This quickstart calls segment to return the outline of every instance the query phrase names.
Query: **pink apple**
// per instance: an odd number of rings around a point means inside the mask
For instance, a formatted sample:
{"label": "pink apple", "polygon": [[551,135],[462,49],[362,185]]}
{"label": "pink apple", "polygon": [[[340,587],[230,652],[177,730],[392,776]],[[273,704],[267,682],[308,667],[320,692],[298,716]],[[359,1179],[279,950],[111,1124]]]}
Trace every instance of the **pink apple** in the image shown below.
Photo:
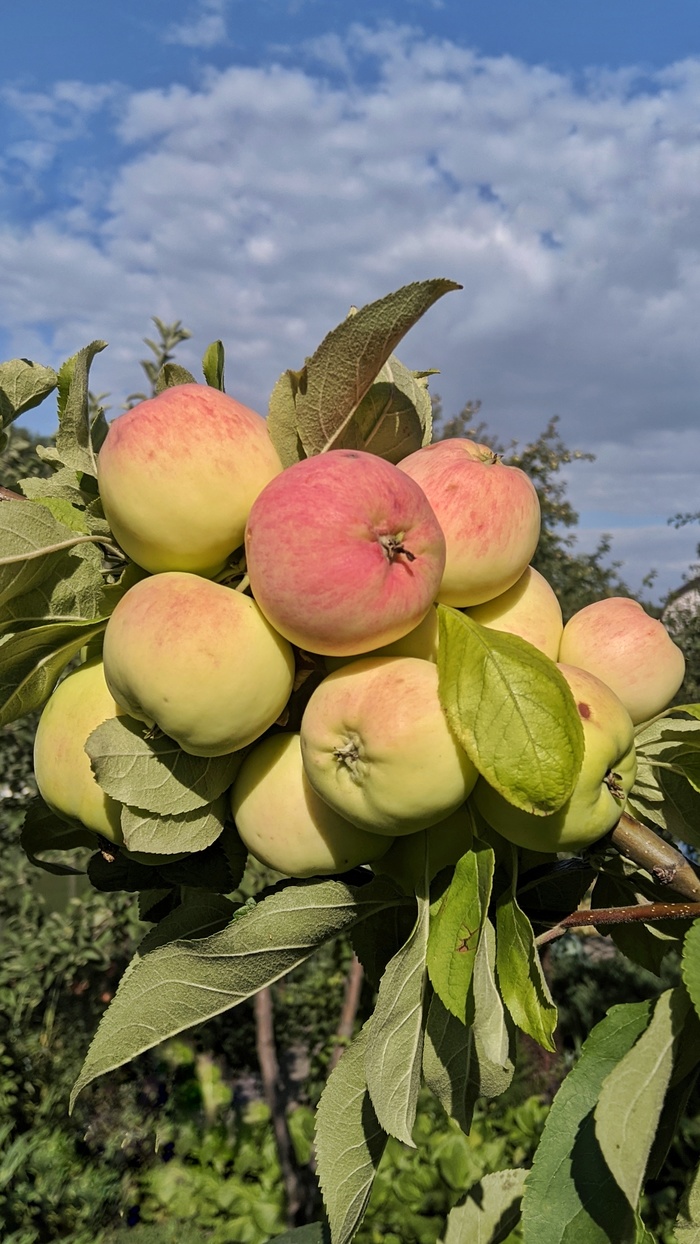
{"label": "pink apple", "polygon": [[425,493],[444,532],[447,549],[445,571],[437,596],[439,602],[458,607],[477,605],[500,595],[521,577],[535,550],[540,532],[540,507],[536,489],[526,474],[518,468],[507,466],[488,447],[463,438],[442,440],[422,448],[402,460],[398,468],[418,483]]}
{"label": "pink apple", "polygon": [[291,465],[267,485],[252,507],[245,537],[248,571],[254,598],[272,625],[291,642],[313,653],[339,656],[362,653],[396,640],[416,627],[430,609],[444,570],[445,544],[441,528],[421,488],[389,462],[365,452],[338,449]]}
{"label": "pink apple", "polygon": [[483,626],[516,635],[526,640],[553,660],[557,661],[563,628],[562,611],[555,593],[545,578],[529,565],[518,580],[503,593],[491,600],[463,611]]}
{"label": "pink apple", "polygon": [[443,820],[465,800],[476,782],[477,771],[451,732],[439,701],[437,665],[414,657],[369,657],[350,663],[327,677],[311,695],[301,723],[301,747],[305,771],[313,788],[340,816],[373,833],[397,835],[411,834]]}
{"label": "pink apple", "polygon": [[635,724],[648,720],[667,707],[682,684],[685,670],[685,660],[680,648],[673,642],[663,623],[649,616],[637,601],[621,597],[611,597],[594,602],[577,612],[565,626],[561,641],[559,659],[593,673],[612,689],[625,706]]}
{"label": "pink apple", "polygon": [[119,544],[136,563],[151,572],[188,571],[212,577],[223,567],[231,553],[243,543],[245,525],[252,503],[267,483],[283,469],[262,416],[208,385],[188,384],[169,388],[156,397],[143,402],[113,421],[98,457],[98,482],[106,517]]}

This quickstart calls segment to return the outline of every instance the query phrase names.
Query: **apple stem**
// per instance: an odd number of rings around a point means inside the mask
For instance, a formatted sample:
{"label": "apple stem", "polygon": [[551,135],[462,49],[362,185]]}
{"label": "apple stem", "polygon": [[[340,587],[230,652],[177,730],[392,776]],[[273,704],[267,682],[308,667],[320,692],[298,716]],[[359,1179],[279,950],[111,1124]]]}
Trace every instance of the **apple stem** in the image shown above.
{"label": "apple stem", "polygon": [[412,562],[416,560],[416,556],[404,547],[401,537],[393,535],[382,534],[377,538],[389,562],[393,562],[401,555],[405,556],[408,561]]}

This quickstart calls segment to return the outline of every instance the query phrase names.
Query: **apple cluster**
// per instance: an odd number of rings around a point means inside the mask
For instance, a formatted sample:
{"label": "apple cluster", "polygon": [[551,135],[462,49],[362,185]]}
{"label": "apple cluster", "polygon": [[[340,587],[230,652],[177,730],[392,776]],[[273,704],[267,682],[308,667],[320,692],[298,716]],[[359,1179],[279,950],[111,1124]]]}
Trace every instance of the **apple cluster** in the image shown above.
{"label": "apple cluster", "polygon": [[[540,506],[534,485],[523,471],[505,464],[489,448],[464,438],[439,441],[412,452],[396,465],[362,450],[331,450],[283,468],[262,417],[214,388],[186,383],[141,403],[113,422],[98,456],[99,493],[115,540],[143,573],[121,598],[106,626],[102,657],[93,658],[63,679],[43,711],[35,739],[35,771],[40,792],[53,810],[120,844],[120,806],[98,787],[84,747],[88,735],[106,719],[126,714],[165,734],[194,757],[215,757],[245,751],[230,797],[231,812],[246,847],[262,863],[294,878],[333,873],[383,858],[394,841],[428,828],[448,860],[460,857],[466,837],[465,801],[471,798],[489,825],[519,845],[550,851],[586,846],[615,826],[635,778],[634,726],[666,708],[683,679],[683,657],[662,626],[631,599],[603,599],[581,610],[564,626],[557,596],[530,563],[540,535]],[[565,807],[547,817],[520,811],[487,784],[448,726],[438,693],[438,603],[463,611],[481,625],[520,636],[557,664],[573,693],[584,731],[585,755],[576,788]],[[300,730],[285,729],[289,703],[310,664],[322,671],[304,707]],[[245,547],[245,577],[234,585],[229,566]]]}

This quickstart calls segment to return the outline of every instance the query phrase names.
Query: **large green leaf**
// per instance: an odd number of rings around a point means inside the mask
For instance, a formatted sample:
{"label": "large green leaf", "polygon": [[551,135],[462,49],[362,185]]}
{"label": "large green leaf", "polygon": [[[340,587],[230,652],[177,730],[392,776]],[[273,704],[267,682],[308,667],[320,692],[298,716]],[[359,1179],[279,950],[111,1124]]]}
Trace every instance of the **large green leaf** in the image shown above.
{"label": "large green leaf", "polygon": [[94,478],[97,474],[96,452],[92,440],[89,413],[89,374],[91,365],[96,355],[107,347],[107,343],[98,340],[83,348],[63,364],[58,374],[58,397],[59,427],[56,439],[57,457],[62,464]]}
{"label": "large green leaf", "polygon": [[687,1187],[681,1203],[680,1211],[674,1226],[677,1244],[700,1244],[700,1166],[696,1171],[690,1183]]}
{"label": "large green leaf", "polygon": [[396,464],[414,451],[429,443],[432,435],[432,406],[427,387],[426,373],[411,372],[393,354],[383,366],[343,431],[334,443],[334,447],[370,452]]}
{"label": "large green leaf", "polygon": [[688,1010],[688,998],[684,989],[666,990],[657,1000],[650,1024],[604,1080],[595,1112],[595,1127],[597,1140],[606,1163],[626,1197],[632,1210],[636,1212],[651,1148],[673,1068],[674,1056]]}
{"label": "large green leaf", "polygon": [[397,900],[394,888],[379,880],[357,890],[337,880],[287,886],[235,917],[225,930],[195,943],[176,941],[132,962],[98,1028],[73,1092],[72,1099],[91,1081],[173,1035],[237,1005],[306,960],[315,949],[363,919],[390,907]]}
{"label": "large green leaf", "polygon": [[382,978],[373,1014],[367,1025],[368,1037],[365,1068],[367,1084],[375,1112],[383,1129],[411,1147],[415,1147],[411,1134],[415,1120],[420,1082],[423,1041],[423,1008],[426,974],[426,955],[429,925],[429,903],[427,895],[418,895],[418,911],[415,925],[409,938],[389,963]]}
{"label": "large green leaf", "polygon": [[121,827],[125,846],[130,851],[170,854],[177,852],[200,852],[210,846],[221,835],[226,814],[226,799],[222,796],[217,800],[191,811],[168,816],[163,816],[130,806],[122,806]]}
{"label": "large green leaf", "polygon": [[475,837],[472,848],[456,864],[450,883],[444,889],[444,873],[439,876],[436,883],[439,889],[431,904],[427,964],[432,984],[444,1004],[457,1019],[464,1021],[467,996],[483,923],[486,916],[491,895],[494,867],[494,853],[492,847]]}
{"label": "large green leaf", "polygon": [[62,851],[85,847],[94,849],[96,842],[95,835],[76,823],[69,823],[60,819],[45,803],[41,797],[35,797],[27,807],[21,833],[20,843],[31,862],[45,871],[55,875],[72,875],[83,873],[86,869],[79,869],[70,865],[42,859],[40,853],[58,850]]}
{"label": "large green leaf", "polygon": [[472,1044],[472,1033],[443,1004],[435,992],[430,1002],[425,1029],[423,1051],[423,1080],[440,1102],[446,1112],[467,1135],[471,1126],[473,1103],[470,1087],[470,1071]]}
{"label": "large green leaf", "polygon": [[410,284],[350,315],[327,336],[293,381],[293,393],[298,434],[307,457],[336,447],[353,417],[354,413],[381,369],[402,337],[442,295],[461,287],[453,281],[438,279]]}
{"label": "large green leaf", "polygon": [[501,1244],[517,1225],[520,1219],[520,1209],[527,1170],[516,1168],[486,1175],[469,1190],[465,1199],[449,1212],[442,1244]]}
{"label": "large green leaf", "polygon": [[344,1053],[328,1080],[320,1099],[316,1115],[316,1151],[318,1176],[330,1225],[332,1244],[349,1244],[362,1220],[371,1192],[373,1181],[388,1138],[376,1118],[367,1087],[365,1072],[367,1033],[364,1028]]}
{"label": "large green leaf", "polygon": [[688,931],[684,941],[681,968],[684,983],[696,1013],[700,1018],[700,920],[695,920]]}
{"label": "large green leaf", "polygon": [[497,1098],[509,1087],[514,1074],[513,1035],[496,981],[496,936],[493,924],[488,918],[484,923],[476,954],[468,1004],[468,1013],[473,1039],[471,1077],[476,1096]]}
{"label": "large green leaf", "polygon": [[633,1046],[649,1022],[651,1003],[645,1002],[611,1007],[606,1018],[595,1027],[584,1045],[580,1059],[566,1078],[553,1101],[526,1185],[523,1200],[523,1244],[636,1244],[637,1228],[636,1218],[603,1157],[595,1130],[594,1109],[606,1078]]}
{"label": "large green leaf", "polygon": [[52,369],[25,359],[14,359],[0,364],[0,427],[6,427],[16,418],[39,405],[56,388],[58,377]]}
{"label": "large green leaf", "polygon": [[62,672],[82,647],[104,630],[107,621],[87,622],[68,620],[64,622],[44,625],[6,636],[0,642],[0,725],[5,725],[42,706],[54,689]]}
{"label": "large green leaf", "polygon": [[231,921],[236,911],[236,905],[229,899],[219,894],[209,894],[199,891],[191,891],[184,902],[167,915],[152,929],[144,937],[138,947],[138,957],[142,958],[160,947],[182,939],[192,940],[205,938],[225,928]]}
{"label": "large green leaf", "polygon": [[498,979],[502,998],[516,1025],[546,1049],[554,1050],[553,1035],[557,1020],[557,1012],[543,974],[531,924],[520,908],[516,898],[517,872],[517,855],[509,843],[511,864],[511,883],[509,889],[499,896],[496,908],[496,960]]}
{"label": "large green leaf", "polygon": [[[0,503],[0,608],[4,609],[10,601],[35,590],[48,577],[55,574],[57,566],[63,566],[65,552],[79,545],[92,543],[94,538],[77,533],[56,519],[45,506],[26,500],[18,501],[8,500]],[[0,614],[0,624],[4,623],[4,614]]]}
{"label": "large green leaf", "polygon": [[112,608],[104,587],[101,554],[94,544],[83,544],[64,552],[53,559],[50,570],[36,587],[6,602],[0,614],[0,634],[27,629],[40,624],[60,623],[66,620],[89,622],[107,617]]}
{"label": "large green leaf", "polygon": [[583,729],[571,691],[554,663],[522,638],[484,627],[461,612],[439,605],[439,638],[438,661],[440,698],[449,723],[455,735],[487,782],[517,807],[542,815],[558,810],[572,794],[583,759]]}
{"label": "large green leaf", "polygon": [[234,753],[220,757],[202,758],[185,753],[174,741],[166,736],[146,738],[143,724],[129,718],[121,717],[111,719],[99,726],[88,738],[86,748],[98,781],[107,794],[123,803],[165,816],[178,816],[201,808],[219,798],[231,785],[242,762],[243,753]]}

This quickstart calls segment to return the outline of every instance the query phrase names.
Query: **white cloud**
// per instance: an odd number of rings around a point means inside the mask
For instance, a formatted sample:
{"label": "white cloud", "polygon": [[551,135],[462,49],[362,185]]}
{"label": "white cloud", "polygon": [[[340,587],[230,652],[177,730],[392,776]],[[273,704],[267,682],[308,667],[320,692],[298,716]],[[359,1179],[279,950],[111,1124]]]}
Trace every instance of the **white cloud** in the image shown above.
{"label": "white cloud", "polygon": [[[464,293],[448,295],[411,334],[402,354],[413,366],[442,368],[434,384],[451,412],[469,396],[483,399],[483,413],[502,436],[530,437],[558,412],[566,442],[599,451],[598,464],[572,472],[572,495],[578,507],[649,519],[647,548],[664,548],[666,587],[679,569],[668,542],[682,537],[663,526],[664,515],[696,507],[700,454],[698,321],[700,313],[700,60],[680,63],[642,82],[634,72],[590,74],[584,83],[507,57],[489,58],[405,28],[352,28],[344,38],[278,53],[277,62],[205,72],[199,83],[133,92],[69,83],[38,96],[4,95],[32,124],[35,143],[79,138],[104,103],[117,111],[118,160],[109,178],[60,186],[69,207],[53,207],[29,225],[19,220],[0,226],[3,303],[0,320],[18,353],[42,325],[47,362],[100,334],[113,344],[97,365],[96,386],[124,393],[134,387],[150,314],[183,319],[196,336],[180,357],[193,367],[206,342],[221,335],[229,351],[228,387],[261,409],[279,371],[299,363],[347,309],[413,280],[442,274],[463,282]],[[644,539],[624,528],[617,538],[637,561],[644,556]],[[39,145],[24,152],[37,177],[45,155]],[[192,17],[224,17],[224,6],[214,0]]]}
{"label": "white cloud", "polygon": [[208,49],[227,41],[227,30],[225,16],[225,0],[204,0],[198,11],[194,12],[190,19],[182,23],[174,23],[165,30],[163,38],[166,43],[179,44],[186,47]]}

